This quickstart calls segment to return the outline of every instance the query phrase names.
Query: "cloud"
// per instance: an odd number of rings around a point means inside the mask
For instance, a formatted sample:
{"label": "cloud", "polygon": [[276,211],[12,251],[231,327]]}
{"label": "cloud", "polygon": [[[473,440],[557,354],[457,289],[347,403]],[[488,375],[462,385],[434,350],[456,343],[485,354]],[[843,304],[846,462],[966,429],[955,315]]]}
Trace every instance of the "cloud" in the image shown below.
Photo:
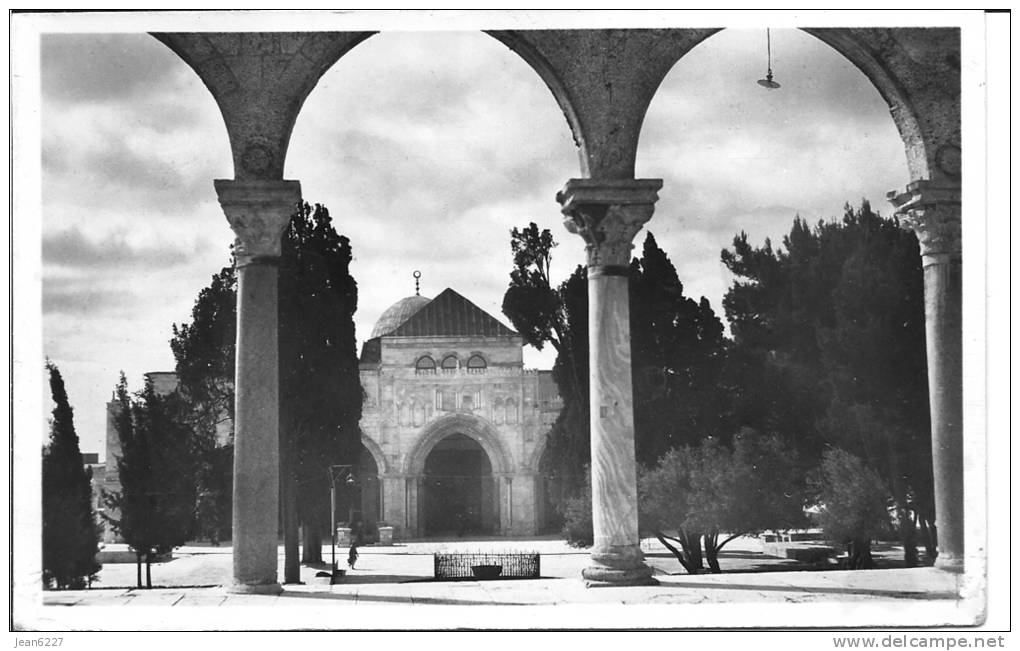
{"label": "cloud", "polygon": [[163,243],[157,246],[152,244],[132,245],[123,233],[111,234],[98,241],[90,240],[77,226],[67,230],[44,235],[42,243],[42,259],[45,266],[53,266],[80,270],[101,269],[124,271],[128,268],[141,266],[163,268],[186,264],[196,257],[204,254],[213,247],[207,239],[196,237],[191,247]]}
{"label": "cloud", "polygon": [[43,280],[42,310],[45,315],[83,316],[87,317],[101,315],[120,314],[135,301],[135,294],[129,290],[107,289],[92,289],[82,288],[73,283],[69,285],[59,280]]}
{"label": "cloud", "polygon": [[96,102],[108,104],[136,98],[152,92],[152,80],[164,78],[180,70],[181,61],[167,48],[147,34],[52,34],[41,34],[40,43],[41,68],[46,73],[42,77],[42,91],[44,99],[59,102]]}

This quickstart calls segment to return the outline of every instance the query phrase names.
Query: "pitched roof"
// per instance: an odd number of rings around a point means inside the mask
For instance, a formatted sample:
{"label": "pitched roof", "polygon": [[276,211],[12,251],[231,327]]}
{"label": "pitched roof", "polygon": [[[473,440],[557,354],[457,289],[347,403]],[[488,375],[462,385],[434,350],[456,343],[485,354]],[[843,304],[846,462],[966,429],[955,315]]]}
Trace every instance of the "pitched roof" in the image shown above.
{"label": "pitched roof", "polygon": [[516,334],[493,317],[453,290],[448,288],[422,307],[402,324],[390,332],[388,336],[512,336]]}

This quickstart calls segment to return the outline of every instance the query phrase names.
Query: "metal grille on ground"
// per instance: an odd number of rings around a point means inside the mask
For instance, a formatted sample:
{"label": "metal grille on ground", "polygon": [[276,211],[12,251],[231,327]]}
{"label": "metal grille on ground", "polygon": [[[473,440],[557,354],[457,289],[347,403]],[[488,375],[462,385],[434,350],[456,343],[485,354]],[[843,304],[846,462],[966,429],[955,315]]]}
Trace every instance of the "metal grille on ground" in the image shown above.
{"label": "metal grille on ground", "polygon": [[478,579],[513,578],[540,578],[540,555],[536,553],[440,553],[434,554],[434,577],[441,579],[473,578]]}

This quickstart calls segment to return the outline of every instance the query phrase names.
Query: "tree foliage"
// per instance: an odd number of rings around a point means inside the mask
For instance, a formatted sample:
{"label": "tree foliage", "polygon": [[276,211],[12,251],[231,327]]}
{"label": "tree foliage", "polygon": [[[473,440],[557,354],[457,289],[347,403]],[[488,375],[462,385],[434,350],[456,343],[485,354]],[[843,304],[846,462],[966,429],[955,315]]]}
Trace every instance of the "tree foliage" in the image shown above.
{"label": "tree foliage", "polygon": [[139,587],[141,587],[141,563],[146,564],[146,586],[151,588],[151,562],[193,538],[198,493],[196,477],[198,452],[197,440],[188,404],[177,390],[162,396],[157,393],[151,381],[147,381],[144,389],[133,396],[129,395],[126,380],[122,373],[115,392],[115,406],[114,424],[121,446],[122,455],[115,461],[122,490],[106,495],[106,504],[117,516],[103,515],[136,554]]}
{"label": "tree foliage", "polygon": [[[280,275],[279,319],[281,444],[285,465],[282,477],[290,482],[291,505],[297,507],[298,520],[305,526],[305,561],[321,561],[321,534],[328,531],[329,515],[328,465],[337,464],[357,465],[361,446],[360,420],[362,411],[363,391],[360,381],[353,316],[357,308],[357,284],[348,269],[353,256],[349,240],[336,232],[327,208],[318,204],[313,207],[306,203],[292,218],[283,236]],[[345,492],[346,499],[353,499],[351,492]]]}
{"label": "tree foliage", "polygon": [[209,286],[201,290],[192,309],[190,322],[173,325],[173,337],[170,342],[180,393],[190,406],[189,415],[196,434],[198,495],[196,535],[215,544],[231,538],[232,500],[232,481],[235,347],[236,343],[236,272],[232,264],[213,276]]}
{"label": "tree foliage", "polygon": [[569,545],[573,547],[591,547],[594,542],[592,491],[590,468],[585,468],[585,479],[579,494],[566,499],[564,507],[564,523],[563,532]]}
{"label": "tree foliage", "polygon": [[815,489],[820,507],[818,519],[827,538],[836,543],[845,545],[848,553],[847,569],[869,569],[874,566],[871,554],[871,541],[887,532],[889,527],[889,517],[888,508],[890,497],[882,479],[875,470],[869,467],[859,458],[843,450],[833,449],[825,452],[818,470],[812,477],[812,485]]}
{"label": "tree foliage", "polygon": [[[279,268],[279,330],[281,494],[283,501],[288,568],[295,569],[295,526],[305,525],[305,561],[320,561],[321,534],[328,531],[328,464],[357,464],[360,447],[359,423],[363,396],[359,378],[353,315],[357,307],[357,285],[348,269],[353,255],[349,240],[336,232],[326,207],[304,203],[295,211],[282,238],[282,255]],[[197,297],[190,323],[175,327],[171,345],[181,386],[206,430],[231,423],[234,406],[234,360],[236,340],[236,272],[232,266],[223,269]],[[229,460],[233,446],[205,448],[203,467],[207,469],[200,502],[202,530],[213,527],[212,535],[222,536],[222,524],[229,521]]]}
{"label": "tree foliage", "polygon": [[656,467],[642,472],[639,479],[639,500],[643,527],[653,532],[689,573],[703,570],[703,560],[707,562],[711,571],[719,572],[718,554],[722,547],[739,536],[759,533],[766,530],[792,528],[804,523],[804,487],[796,453],[789,445],[774,436],[765,437],[747,428],[733,438],[732,448],[713,438],[706,438],[696,446],[684,446],[672,449],[663,456]]}
{"label": "tree foliage", "polygon": [[91,471],[84,465],[73,420],[73,412],[60,371],[54,363],[47,361],[46,366],[54,406],[50,423],[50,438],[43,450],[42,469],[42,541],[43,587],[80,588],[91,583],[101,566],[96,560],[100,532],[92,504]]}
{"label": "tree foliage", "polygon": [[[635,402],[635,443],[638,462],[652,463],[669,448],[720,432],[724,412],[716,390],[725,350],[722,325],[705,298],[698,301],[686,297],[674,267],[651,233],[647,235],[640,258],[635,258],[630,267],[632,367]],[[537,348],[549,343],[558,351],[552,374],[565,405],[548,433],[547,452],[554,477],[552,483],[559,488],[559,510],[565,510],[570,497],[581,496],[586,487],[581,469],[590,463],[588,302],[586,269],[579,267],[555,289],[550,284],[551,253],[556,244],[550,233],[531,223],[527,228],[511,230],[511,249],[515,259],[502,309],[527,342]]]}
{"label": "tree foliage", "polygon": [[[933,533],[934,509],[924,325],[923,279],[916,237],[892,219],[883,219],[865,202],[856,210],[847,205],[840,221],[820,222],[813,228],[798,217],[778,250],[768,241],[759,249],[750,245],[744,232],[734,239],[732,249],[722,251],[722,261],[738,277],[722,301],[735,339],[723,377],[732,394],[734,416],[739,423],[766,432],[782,432],[793,438],[804,456],[818,461],[829,447],[844,448],[877,470],[892,490],[900,521],[907,565],[916,563],[915,521]],[[924,541],[933,553],[934,537]]]}
{"label": "tree foliage", "polygon": [[511,246],[514,262],[509,285],[504,295],[502,310],[527,343],[540,350],[548,343],[558,352],[551,372],[564,405],[547,435],[546,459],[543,466],[548,469],[548,484],[555,508],[563,516],[569,499],[582,496],[586,484],[584,469],[590,457],[588,364],[588,313],[587,276],[584,267],[578,266],[564,282],[554,288],[551,283],[552,249],[558,246],[548,229],[540,230],[534,222],[524,228],[511,230]]}
{"label": "tree foliage", "polygon": [[704,297],[697,301],[684,295],[684,288],[671,261],[650,232],[644,240],[641,257],[632,260],[630,278],[630,313],[636,456],[641,465],[651,465],[670,449],[683,445],[692,445],[709,436],[721,437],[727,435],[725,396],[720,390],[719,381],[725,354],[725,343],[722,324]]}

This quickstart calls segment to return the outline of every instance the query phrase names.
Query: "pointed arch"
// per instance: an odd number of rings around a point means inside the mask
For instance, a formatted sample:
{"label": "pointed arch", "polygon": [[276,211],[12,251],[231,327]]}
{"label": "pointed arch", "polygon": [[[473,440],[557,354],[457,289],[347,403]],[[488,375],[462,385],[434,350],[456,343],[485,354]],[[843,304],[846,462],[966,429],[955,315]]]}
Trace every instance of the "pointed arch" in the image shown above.
{"label": "pointed arch", "polygon": [[405,459],[404,470],[406,475],[415,476],[423,474],[426,458],[438,442],[450,435],[456,433],[464,434],[477,442],[487,454],[494,475],[511,472],[514,466],[512,456],[501,442],[497,431],[489,421],[470,414],[452,414],[438,419],[427,425],[416,443]]}
{"label": "pointed arch", "polygon": [[374,440],[363,433],[361,437],[361,442],[371,455],[376,464],[379,476],[386,474],[389,470],[384,453],[380,445]]}

